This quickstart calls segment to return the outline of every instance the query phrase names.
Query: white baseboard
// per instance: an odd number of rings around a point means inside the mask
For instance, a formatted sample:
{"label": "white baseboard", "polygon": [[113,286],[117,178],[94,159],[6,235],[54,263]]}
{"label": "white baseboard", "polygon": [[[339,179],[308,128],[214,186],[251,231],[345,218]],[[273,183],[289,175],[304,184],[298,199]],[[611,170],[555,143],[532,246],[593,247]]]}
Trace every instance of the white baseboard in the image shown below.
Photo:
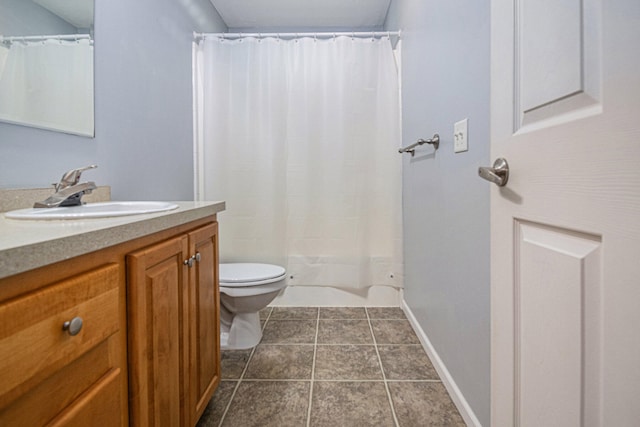
{"label": "white baseboard", "polygon": [[467,426],[478,427],[482,427],[475,414],[449,372],[444,363],[437,353],[431,342],[406,303],[406,301],[402,300],[401,307],[417,335],[421,343],[449,394],[453,402],[459,411]]}
{"label": "white baseboard", "polygon": [[316,307],[320,306],[329,307],[399,307],[402,300],[402,289],[386,286],[375,286],[359,289],[349,289],[315,286],[287,286],[269,306],[294,307]]}

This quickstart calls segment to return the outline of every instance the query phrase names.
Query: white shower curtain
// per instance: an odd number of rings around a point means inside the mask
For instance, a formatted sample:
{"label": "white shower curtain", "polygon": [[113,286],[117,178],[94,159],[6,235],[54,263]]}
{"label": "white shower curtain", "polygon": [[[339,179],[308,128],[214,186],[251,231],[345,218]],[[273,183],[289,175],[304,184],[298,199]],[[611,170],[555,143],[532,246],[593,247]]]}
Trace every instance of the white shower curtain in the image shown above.
{"label": "white shower curtain", "polygon": [[82,135],[93,135],[94,122],[93,113],[93,47],[88,40],[69,41],[49,39],[44,41],[12,42],[0,74],[0,119],[11,122],[25,124],[47,129],[55,129]]}
{"label": "white shower curtain", "polygon": [[7,57],[9,53],[9,48],[5,46],[1,45],[0,46],[0,78],[2,76]]}
{"label": "white shower curtain", "polygon": [[202,200],[226,200],[228,209],[221,216],[221,260],[226,261],[270,262],[286,266],[290,284],[358,288],[376,285],[402,286],[401,203],[401,157],[396,153],[400,142],[398,73],[389,39],[337,37],[327,40],[304,38],[291,40],[243,38],[239,40],[205,39],[194,48],[195,58],[194,91],[196,110],[196,197]]}

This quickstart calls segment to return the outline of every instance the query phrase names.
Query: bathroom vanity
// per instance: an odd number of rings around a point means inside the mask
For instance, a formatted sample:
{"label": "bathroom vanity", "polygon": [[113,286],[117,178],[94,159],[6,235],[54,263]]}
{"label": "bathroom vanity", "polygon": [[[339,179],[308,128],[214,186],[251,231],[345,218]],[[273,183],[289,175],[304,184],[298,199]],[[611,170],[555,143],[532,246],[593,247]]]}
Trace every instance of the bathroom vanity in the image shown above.
{"label": "bathroom vanity", "polygon": [[194,426],[204,410],[220,380],[218,262],[218,227],[216,214],[224,209],[224,202],[181,202],[175,211],[126,217],[73,221],[23,221],[0,218],[0,425],[22,426],[57,425],[149,425]]}

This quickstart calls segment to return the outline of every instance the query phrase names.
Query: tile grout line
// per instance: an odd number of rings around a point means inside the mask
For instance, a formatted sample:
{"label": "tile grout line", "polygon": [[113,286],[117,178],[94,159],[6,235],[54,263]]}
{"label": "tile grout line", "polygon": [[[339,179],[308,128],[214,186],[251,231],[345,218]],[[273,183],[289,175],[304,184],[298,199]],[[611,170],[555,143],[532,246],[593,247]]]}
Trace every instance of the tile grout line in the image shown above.
{"label": "tile grout line", "polygon": [[[268,378],[252,378],[243,380],[244,383],[257,382],[300,382],[311,383],[312,379],[290,378],[285,379],[279,378],[272,379]],[[385,381],[381,379],[314,379],[313,382],[326,382],[330,383],[347,382],[345,383],[354,382],[381,383]],[[400,383],[441,383],[441,380],[428,379],[416,380],[412,379],[408,380],[387,380],[387,382]],[[230,379],[225,379],[224,382],[233,382],[236,380]]]}
{"label": "tile grout line", "polygon": [[310,427],[310,423],[312,406],[312,402],[313,392],[315,377],[315,369],[317,349],[318,336],[319,330],[320,312],[320,308],[318,306],[317,311],[316,324],[314,342],[314,347],[312,366],[310,386],[309,397],[306,426]]}
{"label": "tile grout line", "polygon": [[251,353],[244,368],[242,373],[235,386],[231,396],[220,419],[218,426],[219,427],[221,427],[235,396],[238,389],[242,381],[242,379],[247,368],[249,362],[255,350],[255,348],[253,348]]}
{"label": "tile grout line", "polygon": [[[343,345],[366,347],[371,347],[375,344],[365,343],[321,343],[320,345],[328,347],[331,346],[345,346]],[[301,346],[312,346],[316,344],[312,343],[298,343],[294,342],[290,343],[280,343],[275,342],[271,343],[261,343],[262,345],[269,346],[288,346],[292,345]],[[410,347],[415,347],[424,348],[419,344],[412,344],[395,343],[391,344],[378,344],[381,346]],[[322,320],[337,320],[335,319],[319,319]],[[311,320],[309,319],[299,319],[302,320]],[[357,319],[362,320],[366,321],[366,319]],[[351,319],[343,319],[346,320],[353,320]]]}
{"label": "tile grout line", "polygon": [[[226,406],[218,424],[218,427],[221,427],[228,412],[238,389],[242,381],[257,347],[257,346],[253,347],[249,356],[242,372],[238,380],[227,405]],[[262,330],[263,331],[270,318],[273,311],[273,307],[269,313],[269,314],[265,320],[265,324],[263,325]]]}
{"label": "tile grout line", "polygon": [[389,388],[386,376],[381,359],[378,348],[378,344],[374,333],[369,312],[367,308],[365,308],[367,315],[367,319],[372,337],[373,338],[374,346],[380,367],[383,379],[384,386],[386,391],[390,406],[394,422],[396,427],[399,427],[399,423],[396,414]]}

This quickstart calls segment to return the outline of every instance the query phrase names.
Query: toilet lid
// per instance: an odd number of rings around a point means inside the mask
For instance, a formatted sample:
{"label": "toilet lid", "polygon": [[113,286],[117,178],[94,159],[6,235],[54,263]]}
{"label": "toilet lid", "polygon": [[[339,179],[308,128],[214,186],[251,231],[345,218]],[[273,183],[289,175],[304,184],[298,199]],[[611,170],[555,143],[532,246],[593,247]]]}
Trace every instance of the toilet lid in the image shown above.
{"label": "toilet lid", "polygon": [[285,275],[286,271],[284,268],[276,265],[253,263],[220,263],[219,274],[220,283],[224,283],[228,285],[243,286],[241,285],[250,286],[254,282],[259,282],[271,279],[279,278]]}

